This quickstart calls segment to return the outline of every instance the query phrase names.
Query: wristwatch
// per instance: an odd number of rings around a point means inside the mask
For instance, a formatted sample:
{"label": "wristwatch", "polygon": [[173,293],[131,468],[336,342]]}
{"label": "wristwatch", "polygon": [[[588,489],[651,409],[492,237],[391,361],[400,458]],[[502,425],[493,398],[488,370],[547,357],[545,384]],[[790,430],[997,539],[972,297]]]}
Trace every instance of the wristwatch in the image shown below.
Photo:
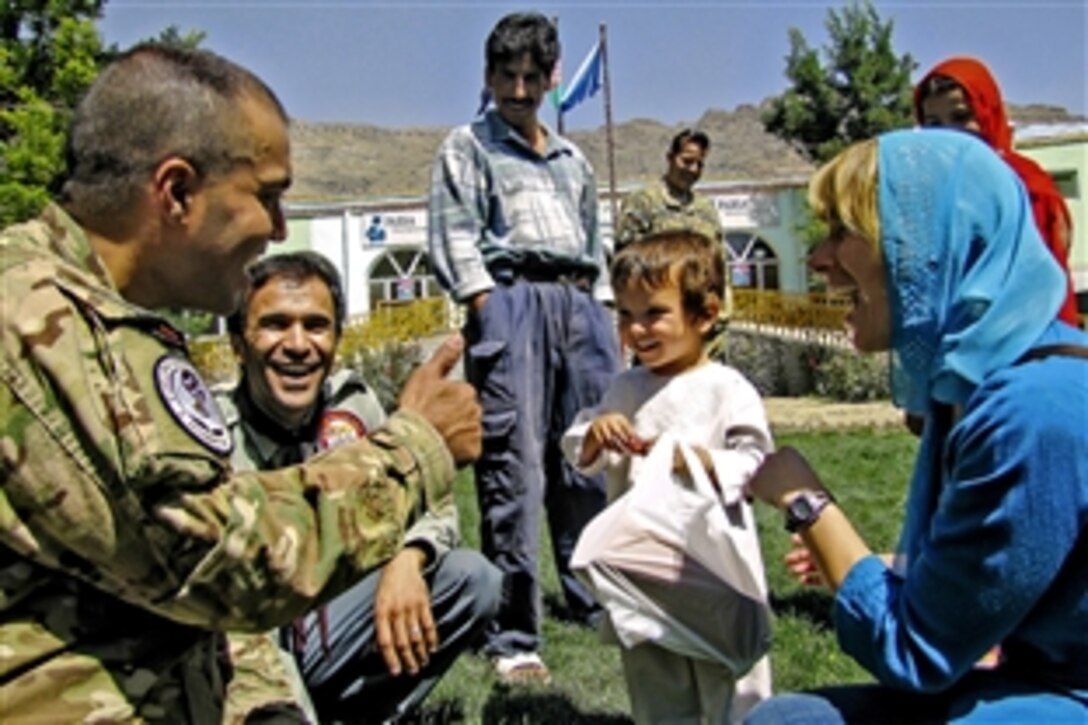
{"label": "wristwatch", "polygon": [[824,509],[836,500],[831,494],[825,491],[802,491],[792,499],[785,509],[785,527],[788,532],[795,533],[805,530],[815,523]]}

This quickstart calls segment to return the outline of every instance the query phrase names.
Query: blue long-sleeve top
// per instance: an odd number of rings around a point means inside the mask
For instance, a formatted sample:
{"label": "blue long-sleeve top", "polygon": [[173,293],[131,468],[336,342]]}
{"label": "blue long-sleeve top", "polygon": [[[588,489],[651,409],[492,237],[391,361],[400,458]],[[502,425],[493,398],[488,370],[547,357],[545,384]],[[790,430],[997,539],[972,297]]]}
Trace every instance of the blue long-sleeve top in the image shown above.
{"label": "blue long-sleeve top", "polygon": [[[990,647],[1000,642],[1009,670],[1042,685],[1088,698],[1088,360],[1053,356],[1001,369],[982,381],[965,404],[962,415],[943,440],[921,448],[918,464],[938,477],[931,517],[901,576],[873,555],[851,568],[836,597],[835,618],[840,646],[885,685],[918,691],[941,691],[956,683]],[[1037,344],[1088,344],[1088,336],[1065,325],[1053,325]]]}

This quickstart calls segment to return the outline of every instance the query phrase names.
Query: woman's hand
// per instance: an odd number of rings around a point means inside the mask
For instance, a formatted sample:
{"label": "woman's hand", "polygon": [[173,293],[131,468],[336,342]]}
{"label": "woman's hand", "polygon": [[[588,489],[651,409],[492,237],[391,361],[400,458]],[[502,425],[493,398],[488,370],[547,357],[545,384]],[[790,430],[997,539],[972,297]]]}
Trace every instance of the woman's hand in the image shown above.
{"label": "woman's hand", "polygon": [[[794,539],[794,549],[786,557],[786,565],[794,576],[804,583],[821,583],[835,590],[841,586],[847,574],[859,561],[872,553],[838,505],[831,502],[813,524],[803,529]],[[804,457],[794,449],[786,447],[768,456],[749,482],[747,488],[749,494],[783,510],[794,497],[802,491],[827,492]]]}
{"label": "woman's hand", "polygon": [[816,558],[799,534],[791,534],[792,549],[784,556],[784,562],[791,575],[802,585],[820,587],[827,587],[827,582],[819,568]]}
{"label": "woman's hand", "polygon": [[824,487],[807,461],[799,452],[790,447],[784,447],[767,457],[747,485],[749,495],[779,508],[784,508],[797,492],[806,490],[813,491],[824,490]]}

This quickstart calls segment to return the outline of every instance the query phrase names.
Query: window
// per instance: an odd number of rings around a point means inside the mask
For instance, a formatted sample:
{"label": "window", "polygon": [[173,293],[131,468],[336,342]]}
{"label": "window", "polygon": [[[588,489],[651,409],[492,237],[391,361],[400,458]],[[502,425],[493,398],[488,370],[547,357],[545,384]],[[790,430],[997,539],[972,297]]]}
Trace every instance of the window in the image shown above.
{"label": "window", "polygon": [[417,249],[393,249],[383,254],[373,265],[370,275],[370,306],[375,309],[381,301],[404,301],[442,295],[442,290],[431,272],[429,258],[425,251]]}
{"label": "window", "polygon": [[779,290],[779,264],[776,253],[769,243],[752,232],[730,231],[725,234],[729,280],[734,289]]}

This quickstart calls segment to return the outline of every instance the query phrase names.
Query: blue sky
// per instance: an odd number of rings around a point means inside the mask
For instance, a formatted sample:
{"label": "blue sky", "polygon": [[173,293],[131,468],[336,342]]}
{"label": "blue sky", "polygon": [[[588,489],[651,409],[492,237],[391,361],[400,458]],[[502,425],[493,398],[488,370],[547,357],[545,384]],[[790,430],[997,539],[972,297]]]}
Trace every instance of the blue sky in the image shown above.
{"label": "blue sky", "polygon": [[[564,75],[569,78],[596,40],[600,23],[607,24],[614,121],[648,118],[671,124],[695,121],[707,108],[728,109],[781,93],[787,86],[784,58],[789,52],[788,28],[798,27],[812,46],[825,45],[827,8],[842,5],[810,1],[638,1],[539,2],[531,6],[483,0],[474,2],[395,0],[391,2],[300,0],[108,0],[100,27],[106,42],[125,46],[156,34],[167,25],[206,31],[205,46],[253,69],[277,91],[293,117],[313,121],[338,121],[391,126],[449,126],[464,122],[474,113],[482,84],[483,42],[492,25],[507,11],[534,9],[559,19]],[[897,53],[910,53],[919,64],[918,74],[950,54],[973,54],[983,59],[996,74],[1008,101],[1050,103],[1088,115],[1088,0],[876,1],[881,17],[895,21],[893,40]],[[603,106],[597,98],[566,115],[567,129],[595,128],[604,122]]]}

